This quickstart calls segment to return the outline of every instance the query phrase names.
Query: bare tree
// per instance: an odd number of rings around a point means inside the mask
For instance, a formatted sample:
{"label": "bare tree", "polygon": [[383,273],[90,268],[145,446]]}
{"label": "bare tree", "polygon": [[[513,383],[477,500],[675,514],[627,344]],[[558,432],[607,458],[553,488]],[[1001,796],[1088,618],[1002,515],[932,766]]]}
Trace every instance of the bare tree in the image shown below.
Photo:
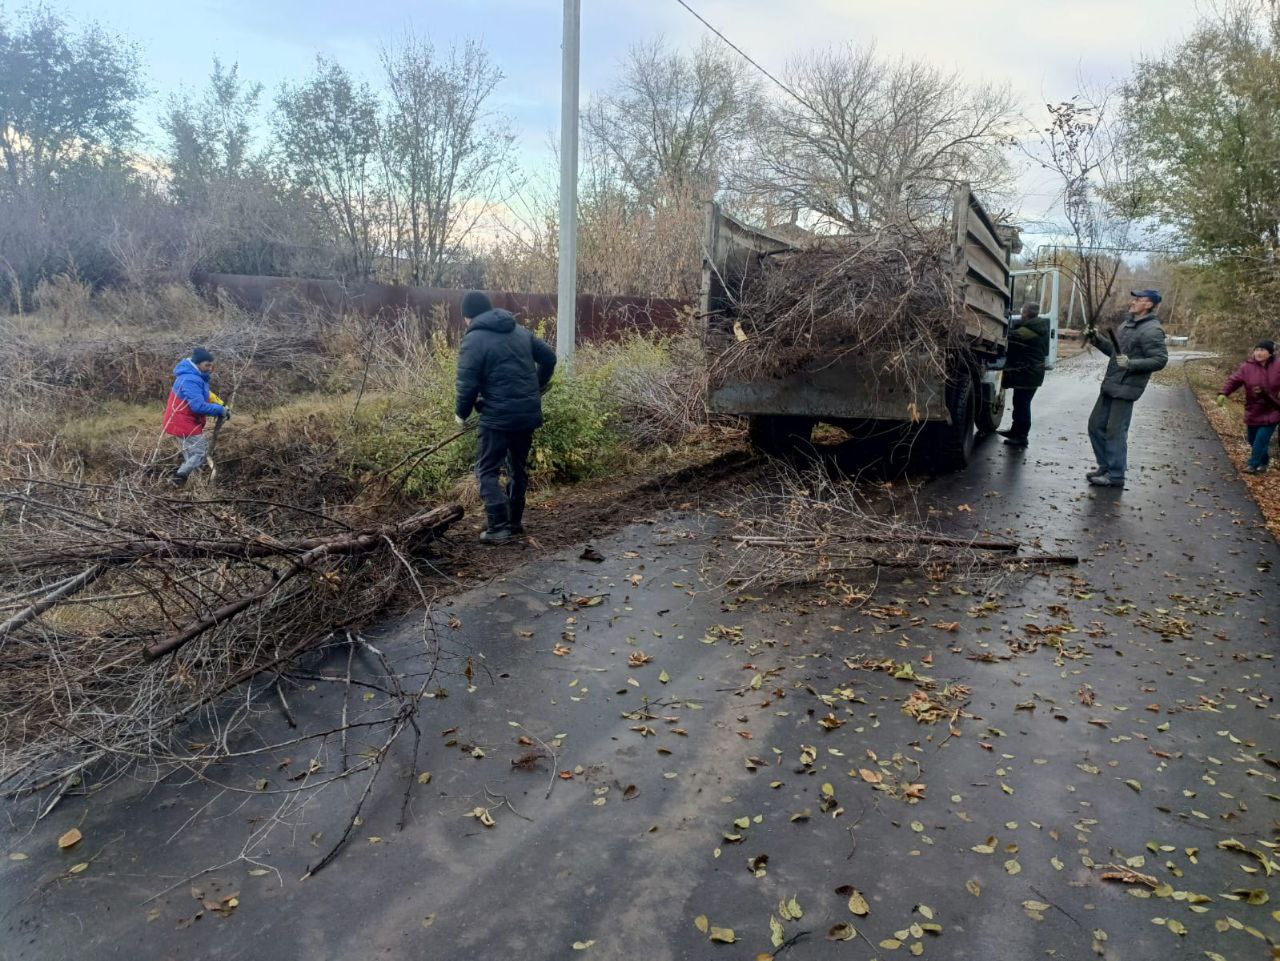
{"label": "bare tree", "polygon": [[489,111],[488,102],[503,75],[479,44],[470,40],[440,56],[428,40],[408,34],[398,44],[383,49],[382,57],[391,103],[384,123],[383,154],[392,190],[390,201],[395,254],[407,261],[410,282],[441,284],[449,251],[457,249],[491,208],[495,193],[509,165],[514,137],[504,122]]}
{"label": "bare tree", "polygon": [[184,271],[196,268],[256,274],[287,274],[332,259],[330,254],[316,258],[317,239],[308,199],[273,177],[268,150],[255,143],[254,131],[260,124],[261,85],[243,79],[236,64],[226,67],[215,57],[207,85],[197,97],[187,94],[171,97],[160,123],[166,139],[164,155],[168,168],[170,193],[182,217],[185,236],[180,248],[173,251],[174,266]]}
{"label": "bare tree", "polygon": [[1050,119],[1028,151],[1033,160],[1055,177],[1061,188],[1058,200],[1062,217],[1066,244],[1057,246],[1042,265],[1065,268],[1082,300],[1085,327],[1097,326],[1113,296],[1122,267],[1122,254],[1130,247],[1141,216],[1150,207],[1141,179],[1136,174],[1136,155],[1131,131],[1116,119],[1112,92],[1103,91],[1087,99],[1080,96],[1046,107]]}
{"label": "bare tree", "polygon": [[385,239],[385,200],[379,160],[379,108],[377,98],[366,83],[356,83],[343,67],[318,56],[315,74],[299,86],[284,85],[277,99],[276,134],[286,175],[310,196],[329,229],[345,250],[343,274],[364,279],[370,277]]}
{"label": "bare tree", "polygon": [[660,39],[631,47],[612,90],[593,99],[583,116],[586,151],[609,159],[619,180],[645,202],[652,204],[663,190],[678,194],[690,189],[707,200],[718,191],[723,173],[750,134],[760,99],[758,82],[747,64],[707,39],[688,55],[671,49]]}
{"label": "bare tree", "polygon": [[987,195],[1005,188],[1012,177],[1006,153],[1015,109],[1009,88],[966,84],[959,75],[905,60],[890,64],[878,58],[873,48],[849,46],[824,50],[792,62],[785,74],[791,95],[774,98],[752,166],[747,188],[768,216],[813,217],[824,227],[851,230],[934,215],[946,209],[946,197],[957,182],[967,181]]}
{"label": "bare tree", "polygon": [[252,149],[252,128],[256,121],[262,89],[262,84],[246,82],[240,77],[238,63],[226,68],[216,56],[203,96],[197,99],[188,94],[172,95],[160,124],[167,138],[166,151],[173,192],[180,203],[201,204],[212,183],[244,177],[256,161]]}

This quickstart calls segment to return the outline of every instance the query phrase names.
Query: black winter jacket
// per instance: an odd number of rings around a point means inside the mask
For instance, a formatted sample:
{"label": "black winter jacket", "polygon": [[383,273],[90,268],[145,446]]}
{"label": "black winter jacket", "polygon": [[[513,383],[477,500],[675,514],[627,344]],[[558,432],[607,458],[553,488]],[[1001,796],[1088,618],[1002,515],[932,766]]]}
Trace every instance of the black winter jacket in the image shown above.
{"label": "black winter jacket", "polygon": [[1039,316],[1029,321],[1017,320],[1010,331],[1006,364],[1002,383],[1005,388],[1032,389],[1040,387],[1044,381],[1047,357],[1050,349],[1051,337],[1050,323],[1047,317]]}
{"label": "black winter jacket", "polygon": [[551,379],[556,363],[555,354],[547,344],[516,322],[512,314],[504,310],[494,309],[474,318],[462,339],[459,351],[456,380],[456,415],[465,419],[476,409],[481,410],[480,424],[483,428],[506,431],[529,431],[542,425],[541,395]]}

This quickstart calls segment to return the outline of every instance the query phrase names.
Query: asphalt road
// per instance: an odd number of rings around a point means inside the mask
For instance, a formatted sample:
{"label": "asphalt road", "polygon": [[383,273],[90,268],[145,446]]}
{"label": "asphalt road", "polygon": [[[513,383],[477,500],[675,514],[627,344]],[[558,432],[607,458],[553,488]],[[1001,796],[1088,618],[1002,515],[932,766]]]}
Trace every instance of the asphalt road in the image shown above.
{"label": "asphalt road", "polygon": [[[1079,553],[1082,564],[980,583],[881,582],[875,600],[854,611],[823,590],[745,600],[720,588],[723,517],[679,507],[595,543],[604,563],[579,560],[580,547],[533,563],[450,602],[434,618],[445,649],[440,696],[422,706],[424,784],[413,781],[408,827],[396,829],[410,758],[398,747],[347,851],[314,878],[297,880],[341,830],[364,783],[339,780],[300,810],[281,810],[279,758],[256,757],[209,774],[212,781],[118,782],[90,799],[68,799],[39,826],[13,807],[0,868],[0,959],[260,959],[753,959],[772,951],[771,918],[781,927],[785,960],[867,958],[1270,958],[1279,938],[1280,740],[1276,661],[1280,553],[1187,390],[1152,386],[1135,411],[1128,491],[1088,489],[1082,475],[1091,462],[1084,426],[1102,368],[1087,356],[1056,370],[1035,400],[1032,445],[1024,451],[985,441],[970,471],[923,485],[916,500],[946,530],[1005,532],[1054,552]],[[302,729],[333,726],[340,686],[324,683],[290,696]],[[954,722],[920,723],[902,710],[907,698],[951,686],[965,706]],[[369,639],[406,666],[421,618],[406,618]],[[858,665],[889,659],[935,681],[932,688]],[[239,895],[226,918],[202,907],[190,888],[213,900]],[[337,746],[293,752],[335,771]],[[265,703],[267,735],[291,736],[271,703]],[[85,839],[61,853],[55,839],[77,825]],[[546,747],[556,754],[525,769],[511,762]],[[828,930],[848,923],[856,940],[828,941]],[[864,896],[866,913],[853,914],[846,885]],[[714,928],[733,929],[734,944],[709,941]],[[794,899],[803,915],[784,918],[779,904]],[[1103,879],[1126,868],[1133,883]]]}

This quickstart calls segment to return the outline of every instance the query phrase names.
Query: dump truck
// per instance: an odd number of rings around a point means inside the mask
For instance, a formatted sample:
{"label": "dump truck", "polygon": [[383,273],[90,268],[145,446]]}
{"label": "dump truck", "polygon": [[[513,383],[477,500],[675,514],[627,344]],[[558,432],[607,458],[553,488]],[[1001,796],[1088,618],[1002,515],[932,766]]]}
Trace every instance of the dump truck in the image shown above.
{"label": "dump truck", "polygon": [[[851,437],[888,445],[886,449],[938,470],[962,469],[970,461],[977,436],[997,430],[1006,400],[1001,378],[1008,341],[1012,303],[1010,257],[1019,247],[1016,231],[997,226],[967,185],[957,189],[947,229],[947,247],[941,255],[963,299],[963,346],[947,352],[945,376],[927,371],[924,360],[863,353],[836,358],[817,356],[802,369],[773,374],[731,375],[715,383],[707,402],[711,412],[747,416],[751,441],[760,450],[780,456],[808,444],[815,425],[824,422],[846,430]],[[709,362],[733,339],[736,303],[734,295],[748,272],[762,270],[765,260],[785,271],[787,254],[823,240],[796,229],[765,229],[741,223],[712,202],[707,211],[701,303]]]}

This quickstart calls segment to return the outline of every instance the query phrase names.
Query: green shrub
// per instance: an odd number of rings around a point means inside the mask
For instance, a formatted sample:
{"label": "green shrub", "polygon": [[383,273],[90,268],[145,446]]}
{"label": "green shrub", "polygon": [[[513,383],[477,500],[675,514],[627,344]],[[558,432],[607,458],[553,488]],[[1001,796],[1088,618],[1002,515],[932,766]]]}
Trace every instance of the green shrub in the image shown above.
{"label": "green shrub", "polygon": [[605,391],[603,371],[581,364],[571,372],[558,372],[543,400],[544,425],[535,435],[531,461],[534,472],[546,479],[557,481],[573,481],[602,473],[616,462],[620,437],[615,428],[618,413]]}

